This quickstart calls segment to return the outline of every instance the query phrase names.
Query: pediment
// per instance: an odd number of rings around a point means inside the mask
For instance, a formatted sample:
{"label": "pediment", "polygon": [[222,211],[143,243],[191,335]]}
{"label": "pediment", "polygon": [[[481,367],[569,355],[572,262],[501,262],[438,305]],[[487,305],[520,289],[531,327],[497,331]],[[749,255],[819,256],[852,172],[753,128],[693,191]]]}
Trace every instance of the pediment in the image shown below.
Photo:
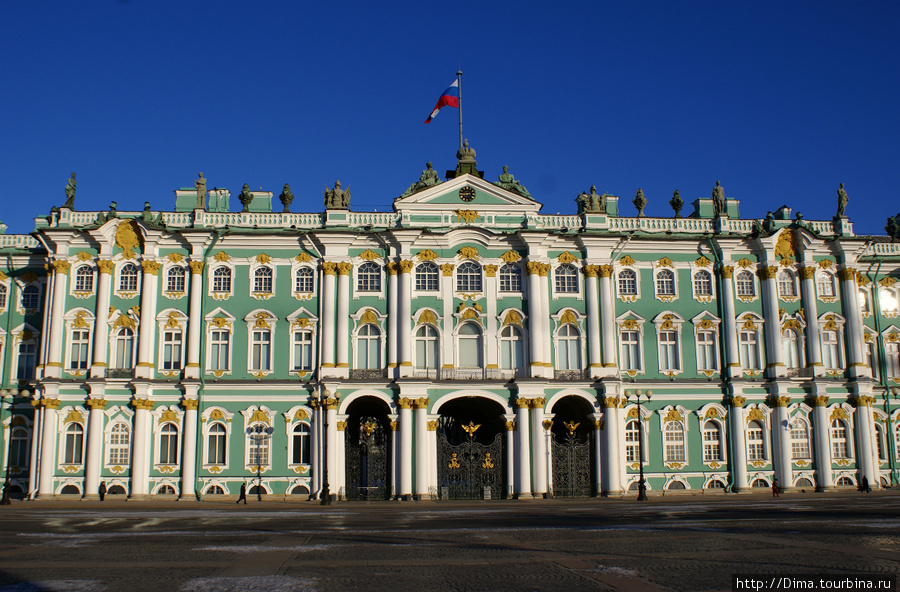
{"label": "pediment", "polygon": [[[459,209],[467,209],[500,214],[522,214],[538,212],[542,207],[540,203],[504,189],[473,175],[465,174],[404,198],[398,198],[394,203],[394,210],[398,212],[425,212],[448,211]],[[464,200],[459,192],[467,188],[463,193]]]}

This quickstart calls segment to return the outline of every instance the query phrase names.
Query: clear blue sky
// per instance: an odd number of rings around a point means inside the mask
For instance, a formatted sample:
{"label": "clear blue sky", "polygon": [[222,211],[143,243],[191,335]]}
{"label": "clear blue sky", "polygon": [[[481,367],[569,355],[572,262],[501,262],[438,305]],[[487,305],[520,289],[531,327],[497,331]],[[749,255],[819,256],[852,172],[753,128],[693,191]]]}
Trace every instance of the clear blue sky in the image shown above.
{"label": "clear blue sky", "polygon": [[740,198],[742,217],[760,217],[786,203],[809,219],[830,219],[835,212],[837,183],[845,182],[850,201],[847,212],[859,234],[883,234],[885,219],[900,209],[900,2],[429,2],[273,2],[129,0],[0,1],[0,81],[0,217],[16,234],[33,230],[32,218],[62,204],[69,172],[78,172],[77,209],[105,209],[113,199],[121,210],[174,208],[174,188],[189,186],[202,170],[210,185],[232,190],[232,210],[243,182],[278,194],[287,181],[296,195],[292,211],[321,211],[323,187],[339,178],[353,192],[352,209],[386,211],[431,159],[440,172],[454,167],[458,138],[456,109],[444,109],[429,126],[422,122],[461,67],[465,134],[478,154],[479,169],[493,182],[505,163],[549,213],[575,213],[574,196],[591,185],[622,197],[622,213],[636,215],[630,201],[640,186],[649,200],[647,215],[672,216],[668,201],[676,188],[687,202],[707,196],[720,178],[728,197]]}

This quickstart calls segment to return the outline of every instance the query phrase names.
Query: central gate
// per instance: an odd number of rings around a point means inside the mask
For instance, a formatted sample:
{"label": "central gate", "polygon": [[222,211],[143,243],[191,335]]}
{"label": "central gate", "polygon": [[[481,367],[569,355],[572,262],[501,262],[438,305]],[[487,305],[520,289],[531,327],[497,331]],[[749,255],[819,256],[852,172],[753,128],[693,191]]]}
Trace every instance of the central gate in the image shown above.
{"label": "central gate", "polygon": [[566,434],[555,432],[551,441],[552,457],[553,493],[555,497],[587,497],[592,494],[591,473],[591,457],[589,439],[576,431],[579,424],[573,421],[564,423]]}
{"label": "central gate", "polygon": [[349,423],[345,431],[345,450],[346,474],[345,497],[349,500],[385,500],[390,494],[388,483],[388,461],[390,449],[390,441],[382,421],[375,417],[365,416],[359,418],[358,422]]}
{"label": "central gate", "polygon": [[503,443],[502,434],[497,434],[489,444],[482,444],[475,439],[475,433],[480,426],[470,421],[468,425],[460,426],[466,434],[461,443],[455,445],[450,441],[446,430],[440,433],[438,440],[438,463],[439,499],[501,499],[505,497],[503,485]]}

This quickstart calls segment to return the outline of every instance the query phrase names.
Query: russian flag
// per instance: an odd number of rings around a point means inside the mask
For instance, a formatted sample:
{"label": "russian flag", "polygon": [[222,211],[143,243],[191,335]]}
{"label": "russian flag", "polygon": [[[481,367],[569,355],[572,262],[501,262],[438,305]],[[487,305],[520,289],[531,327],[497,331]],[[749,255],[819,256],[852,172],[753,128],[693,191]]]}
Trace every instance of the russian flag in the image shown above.
{"label": "russian flag", "polygon": [[433,111],[423,123],[430,123],[433,119],[443,107],[447,106],[459,108],[459,79],[457,78],[442,94],[438,100]]}

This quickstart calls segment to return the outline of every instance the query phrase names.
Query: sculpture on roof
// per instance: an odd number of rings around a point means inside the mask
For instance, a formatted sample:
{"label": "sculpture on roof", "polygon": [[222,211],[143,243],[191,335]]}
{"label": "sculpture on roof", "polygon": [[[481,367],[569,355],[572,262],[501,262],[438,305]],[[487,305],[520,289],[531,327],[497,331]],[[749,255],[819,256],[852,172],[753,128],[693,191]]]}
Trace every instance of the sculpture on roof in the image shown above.
{"label": "sculpture on roof", "polygon": [[840,183],[839,189],[837,190],[838,198],[838,206],[837,210],[836,217],[845,217],[845,211],[848,201],[848,196],[844,188],[844,184]]}
{"label": "sculpture on roof", "polygon": [[73,171],[70,178],[67,183],[65,191],[67,198],[63,206],[70,209],[74,208],[74,202],[76,191],[76,183],[75,174]]}
{"label": "sculpture on roof", "polygon": [[199,175],[198,179],[194,182],[197,192],[197,200],[196,209],[203,209],[205,208],[207,193],[206,185],[207,181],[203,176],[202,171],[197,174]]}
{"label": "sculpture on roof", "polygon": [[242,190],[238,197],[242,205],[242,212],[249,212],[249,205],[253,200],[253,196],[249,190],[249,186],[246,182],[243,186]]}
{"label": "sculpture on roof", "polygon": [[294,198],[294,196],[290,188],[289,184],[286,183],[283,188],[283,190],[279,197],[280,200],[283,205],[283,213],[288,213],[291,204]]}
{"label": "sculpture on roof", "polygon": [[639,188],[636,193],[633,203],[638,211],[638,217],[645,217],[644,212],[643,212],[648,202],[644,195],[642,188]]}
{"label": "sculpture on roof", "polygon": [[420,176],[419,180],[411,185],[399,198],[403,198],[438,184],[441,182],[436,171],[433,168],[432,162],[426,162],[426,168]]}
{"label": "sculpture on roof", "polygon": [[684,205],[684,201],[680,196],[679,190],[675,190],[672,198],[669,202],[675,213],[675,218],[682,218],[681,213],[680,213]]}
{"label": "sculpture on roof", "polygon": [[457,157],[459,162],[476,163],[476,153],[474,149],[470,147],[467,138],[464,141],[463,147],[460,148],[457,153]]}
{"label": "sculpture on roof", "polygon": [[714,208],[715,216],[726,215],[727,217],[726,206],[726,199],[724,195],[724,190],[718,179],[712,193],[712,199]]}
{"label": "sculpture on roof", "polygon": [[326,209],[349,209],[350,201],[349,185],[347,189],[341,189],[341,182],[337,180],[333,189],[331,189],[326,186],[326,190],[324,192],[324,201]]}
{"label": "sculpture on roof", "polygon": [[590,193],[584,192],[580,193],[575,199],[578,210],[577,214],[594,213],[606,213],[606,209],[607,193],[601,195],[597,194],[596,187],[593,183],[589,189]]}
{"label": "sculpture on roof", "polygon": [[775,230],[775,226],[774,215],[770,210],[767,214],[765,219],[762,224],[762,229],[768,234],[772,234]]}
{"label": "sculpture on roof", "polygon": [[503,168],[503,173],[498,177],[498,181],[495,185],[532,200],[531,195],[523,185],[519,181],[515,179],[513,175],[508,172],[508,166],[504,165]]}

